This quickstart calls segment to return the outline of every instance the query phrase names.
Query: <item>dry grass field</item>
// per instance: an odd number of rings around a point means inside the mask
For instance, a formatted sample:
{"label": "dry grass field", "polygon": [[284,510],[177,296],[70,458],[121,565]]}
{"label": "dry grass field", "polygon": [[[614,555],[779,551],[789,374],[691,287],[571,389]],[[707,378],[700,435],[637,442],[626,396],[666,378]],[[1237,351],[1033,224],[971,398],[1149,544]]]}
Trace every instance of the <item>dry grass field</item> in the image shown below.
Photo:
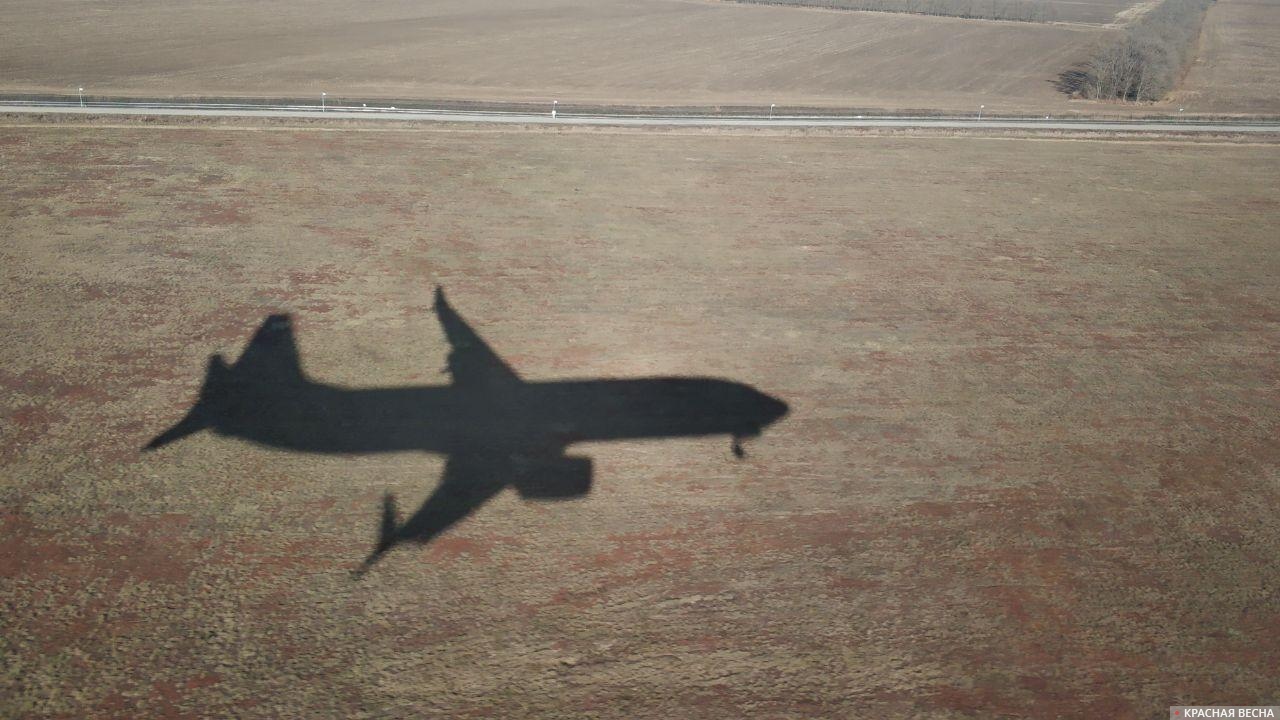
{"label": "dry grass field", "polygon": [[1058,73],[1085,57],[1100,28],[990,22],[882,13],[843,13],[679,0],[455,0],[354,3],[345,0],[181,2],[145,0],[117,3],[0,0],[0,92],[74,92],[79,85],[96,94],[312,96],[455,99],[588,103],[784,105],[972,110],[983,104],[998,111],[1063,112],[1071,106],[1052,84]]}
{"label": "dry grass field", "polygon": [[1181,89],[1172,99],[1172,103],[1187,107],[1188,111],[1204,111],[1280,114],[1280,3],[1273,0],[1217,0],[1208,11],[1202,31],[1197,59],[1190,69]]}
{"label": "dry grass field", "polygon": [[[0,124],[0,521],[0,714],[9,717],[594,717],[598,718],[855,717],[1162,717],[1170,703],[1253,704],[1280,697],[1277,581],[1280,576],[1280,284],[1280,146],[977,139],[309,128],[26,126]],[[268,313],[293,313],[305,369],[318,380],[363,387],[442,382],[446,346],[430,308],[437,282],[479,332],[528,379],[708,374],[746,382],[788,401],[792,413],[734,459],[727,438],[603,444],[576,448],[596,461],[595,489],[581,500],[535,504],[507,492],[425,548],[396,550],[359,580],[348,574],[372,547],[384,491],[411,507],[433,490],[443,463],[431,455],[323,456],[273,450],[203,432],[148,454],[139,449],[192,405],[210,352],[236,357]]]}

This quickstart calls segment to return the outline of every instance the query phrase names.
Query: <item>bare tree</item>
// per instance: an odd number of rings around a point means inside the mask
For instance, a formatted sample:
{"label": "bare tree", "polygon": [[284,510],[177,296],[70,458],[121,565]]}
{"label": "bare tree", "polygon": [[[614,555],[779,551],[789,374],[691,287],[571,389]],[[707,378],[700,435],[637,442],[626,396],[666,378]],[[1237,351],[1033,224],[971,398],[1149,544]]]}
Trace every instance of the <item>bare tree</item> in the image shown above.
{"label": "bare tree", "polygon": [[1100,48],[1087,64],[1074,89],[1080,94],[1095,99],[1114,99],[1134,101],[1159,100],[1174,88],[1191,59],[1204,14],[1212,0],[1166,0],[1162,4],[1131,25],[1114,41]]}

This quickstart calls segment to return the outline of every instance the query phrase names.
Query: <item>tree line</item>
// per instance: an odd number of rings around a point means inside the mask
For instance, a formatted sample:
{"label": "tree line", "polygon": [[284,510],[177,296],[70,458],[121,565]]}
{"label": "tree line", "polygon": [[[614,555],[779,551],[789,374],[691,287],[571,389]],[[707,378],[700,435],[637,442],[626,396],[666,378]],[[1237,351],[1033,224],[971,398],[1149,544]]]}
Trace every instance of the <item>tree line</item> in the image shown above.
{"label": "tree line", "polygon": [[1088,62],[1063,75],[1061,84],[1065,90],[1093,99],[1106,100],[1152,101],[1161,99],[1175,87],[1192,59],[1204,15],[1213,0],[1166,0],[1124,29],[1117,39],[1101,47]]}

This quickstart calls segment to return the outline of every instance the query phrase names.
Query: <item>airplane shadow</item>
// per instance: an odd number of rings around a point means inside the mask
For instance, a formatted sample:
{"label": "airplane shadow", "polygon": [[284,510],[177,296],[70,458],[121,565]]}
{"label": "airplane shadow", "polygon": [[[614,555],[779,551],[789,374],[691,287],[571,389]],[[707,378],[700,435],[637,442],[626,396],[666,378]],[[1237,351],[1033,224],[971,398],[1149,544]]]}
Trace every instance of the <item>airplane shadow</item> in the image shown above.
{"label": "airplane shadow", "polygon": [[446,366],[452,380],[448,385],[371,388],[349,388],[312,381],[303,370],[289,315],[272,315],[263,322],[236,363],[230,364],[218,353],[210,357],[199,398],[182,420],[150,441],[145,450],[154,450],[203,429],[274,448],[310,453],[351,454],[421,451],[445,455],[446,467],[438,487],[409,519],[401,521],[392,495],[385,497],[378,540],[362,571],[399,543],[426,544],[510,485],[526,500],[559,500],[586,496],[594,481],[591,459],[564,454],[576,442],[721,435],[732,437],[734,453],[742,457],[741,439],[756,436],[787,413],[788,404],[742,383],[707,377],[660,377],[539,382],[522,380],[449,304],[438,287],[434,309],[451,348]]}

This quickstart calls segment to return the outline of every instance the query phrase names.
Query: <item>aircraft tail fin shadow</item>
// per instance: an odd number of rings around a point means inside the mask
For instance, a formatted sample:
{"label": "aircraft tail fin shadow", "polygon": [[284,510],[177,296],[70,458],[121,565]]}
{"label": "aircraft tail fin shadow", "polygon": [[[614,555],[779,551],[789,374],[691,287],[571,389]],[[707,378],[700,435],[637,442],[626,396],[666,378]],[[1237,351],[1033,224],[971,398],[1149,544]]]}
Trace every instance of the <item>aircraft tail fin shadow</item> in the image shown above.
{"label": "aircraft tail fin shadow", "polygon": [[205,375],[198,400],[180,421],[151,440],[143,449],[153,450],[203,430],[211,426],[217,400],[232,371],[220,354],[214,354],[209,358]]}
{"label": "aircraft tail fin shadow", "polygon": [[243,353],[230,369],[240,377],[264,380],[273,383],[295,383],[306,382],[291,319],[288,314],[276,314],[267,317],[257,330]]}
{"label": "aircraft tail fin shadow", "polygon": [[228,402],[236,402],[236,393],[249,384],[266,384],[275,387],[305,384],[306,380],[292,328],[292,323],[288,315],[271,315],[261,324],[238,360],[229,366],[220,353],[210,356],[198,400],[183,419],[151,440],[143,449],[153,450],[215,425],[215,420]]}

